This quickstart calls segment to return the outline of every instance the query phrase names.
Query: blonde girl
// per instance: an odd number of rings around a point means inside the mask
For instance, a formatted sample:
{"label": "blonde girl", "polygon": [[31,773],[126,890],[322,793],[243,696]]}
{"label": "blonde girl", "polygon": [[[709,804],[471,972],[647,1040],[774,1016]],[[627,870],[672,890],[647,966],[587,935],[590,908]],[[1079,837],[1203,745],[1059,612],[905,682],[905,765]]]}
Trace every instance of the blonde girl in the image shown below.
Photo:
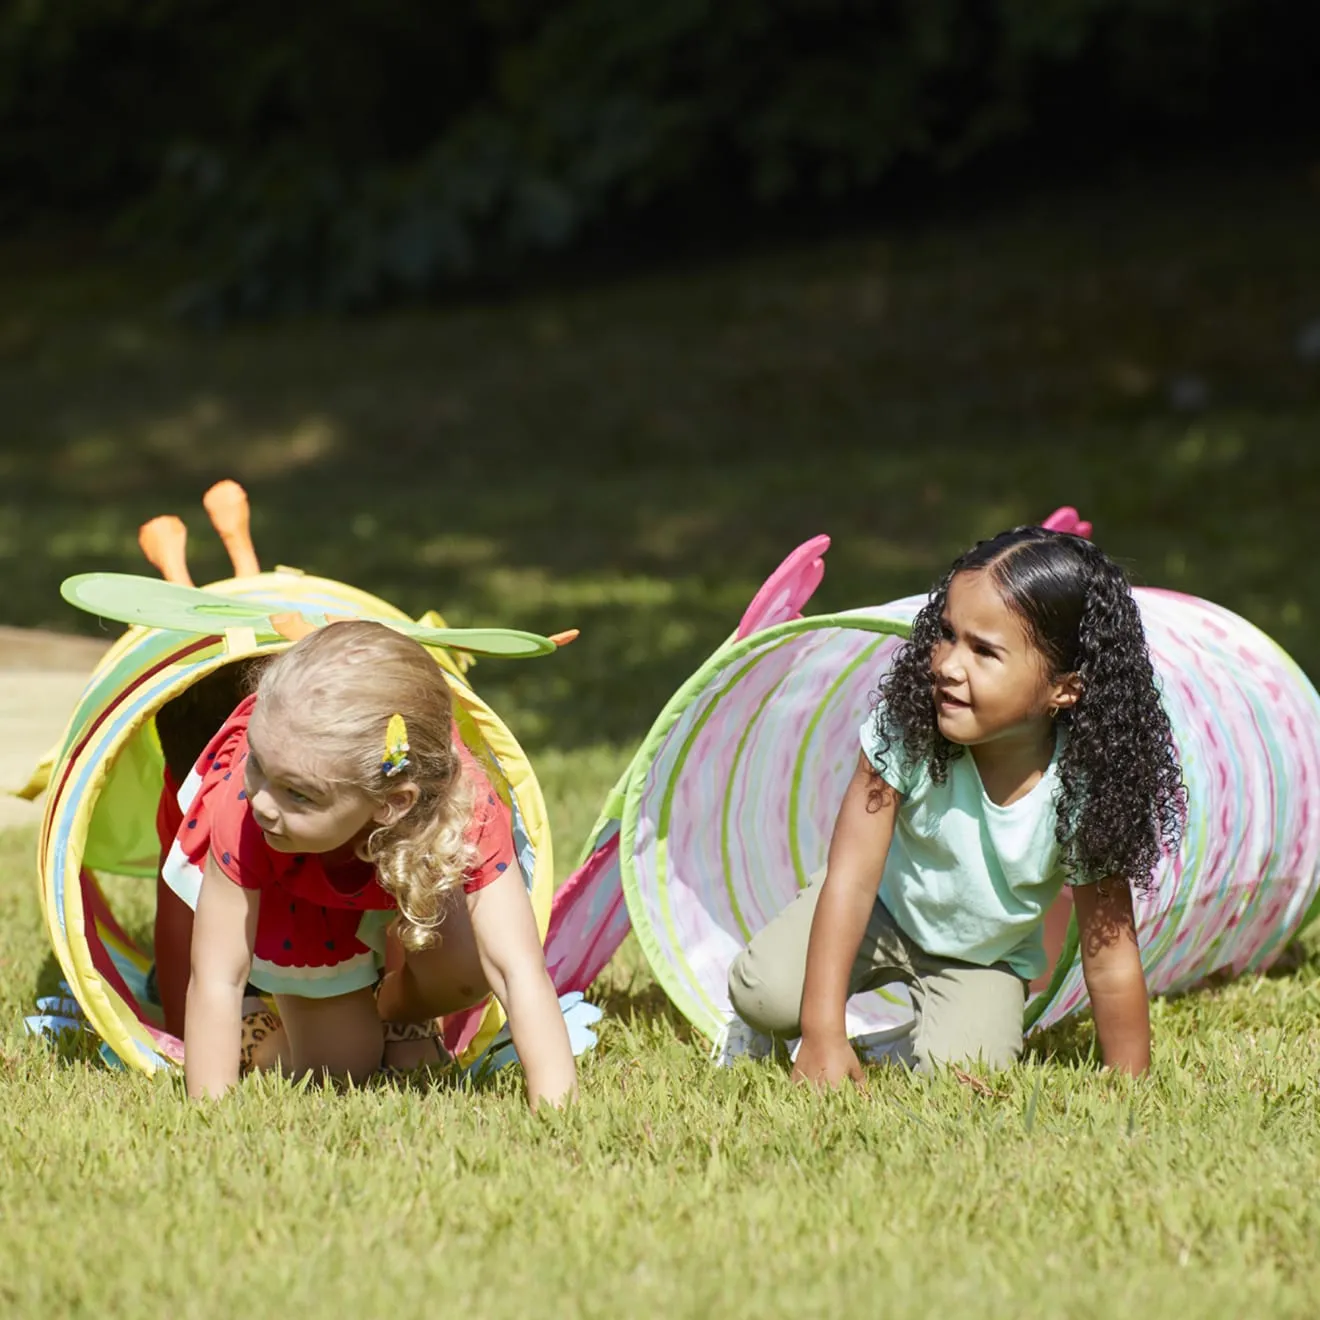
{"label": "blonde girl", "polygon": [[[564,1100],[576,1090],[574,1061],[514,849],[509,812],[456,732],[447,682],[424,648],[381,624],[339,621],[316,631],[273,660],[201,756],[178,798],[185,811],[165,872],[170,886],[196,909],[185,1020],[185,1072],[190,1096],[220,1095],[237,1079],[243,991],[248,982],[275,996],[288,1039],[288,1065],[294,1070],[362,1079],[381,1064],[383,1021],[420,1021],[464,1009],[493,993],[505,1010],[533,1105]],[[377,988],[391,926],[403,950],[403,960]]]}

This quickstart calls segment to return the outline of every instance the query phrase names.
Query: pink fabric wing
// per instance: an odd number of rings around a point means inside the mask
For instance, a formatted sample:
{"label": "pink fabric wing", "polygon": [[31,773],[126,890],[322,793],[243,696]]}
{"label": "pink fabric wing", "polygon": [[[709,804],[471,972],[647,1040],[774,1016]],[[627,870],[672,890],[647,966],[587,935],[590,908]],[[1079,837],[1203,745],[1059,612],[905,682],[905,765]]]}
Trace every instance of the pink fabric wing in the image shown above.
{"label": "pink fabric wing", "polygon": [[823,556],[831,544],[828,535],[820,535],[800,545],[788,555],[760,588],[742,617],[736,635],[740,640],[775,624],[799,618],[802,610],[824,577]]}

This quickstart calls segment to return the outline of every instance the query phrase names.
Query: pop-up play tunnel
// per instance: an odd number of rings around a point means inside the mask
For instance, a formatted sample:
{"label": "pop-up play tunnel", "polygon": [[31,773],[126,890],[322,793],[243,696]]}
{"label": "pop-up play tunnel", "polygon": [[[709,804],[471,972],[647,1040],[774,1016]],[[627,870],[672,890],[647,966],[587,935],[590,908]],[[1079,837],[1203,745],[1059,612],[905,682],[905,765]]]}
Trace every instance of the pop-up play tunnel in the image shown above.
{"label": "pop-up play tunnel", "polygon": [[[713,656],[674,696],[652,728],[623,785],[620,866],[631,921],[659,981],[681,1011],[705,1034],[716,1038],[731,1011],[725,985],[729,965],[751,935],[778,913],[825,861],[833,821],[858,758],[858,729],[872,705],[872,697],[924,597],[854,612],[784,621],[735,640]],[[1266,967],[1315,911],[1320,874],[1320,697],[1300,669],[1272,640],[1235,614],[1200,599],[1152,589],[1135,592],[1189,789],[1189,818],[1180,851],[1161,862],[1151,894],[1138,898],[1139,937],[1151,991],[1174,992],[1222,969],[1234,973]],[[1072,923],[1051,975],[1030,1001],[1028,1023],[1041,1027],[1085,1006],[1086,996]],[[849,1032],[898,1034],[912,1019],[906,992],[898,987],[856,997],[849,1006]]]}
{"label": "pop-up play tunnel", "polygon": [[[243,622],[243,605],[274,618],[370,617],[427,635],[445,624],[434,614],[417,623],[397,608],[352,586],[286,569],[261,574],[246,538],[233,557],[243,575],[195,591],[182,564],[182,540],[171,543],[170,583],[154,584],[170,600],[199,601],[201,623],[191,630],[133,626],[111,647],[93,673],[54,755],[26,791],[49,790],[39,838],[38,873],[45,924],[65,981],[87,1022],[122,1063],[148,1071],[182,1060],[182,1042],[166,1032],[148,983],[153,950],[132,938],[112,909],[106,877],[136,877],[150,886],[159,873],[160,847],[155,824],[165,765],[155,717],[166,704],[221,667],[286,648],[291,639]],[[512,733],[476,693],[465,676],[470,656],[446,646],[426,646],[450,685],[459,733],[474,755],[491,771],[492,783],[511,808],[517,851],[543,940],[549,923],[553,884],[553,857],[545,804],[533,769]],[[465,1063],[477,1058],[494,1039],[504,1019],[495,1001],[445,1020],[445,1043]],[[95,574],[88,590],[121,591],[124,579]],[[546,639],[532,639],[523,653],[542,653],[555,647]]]}

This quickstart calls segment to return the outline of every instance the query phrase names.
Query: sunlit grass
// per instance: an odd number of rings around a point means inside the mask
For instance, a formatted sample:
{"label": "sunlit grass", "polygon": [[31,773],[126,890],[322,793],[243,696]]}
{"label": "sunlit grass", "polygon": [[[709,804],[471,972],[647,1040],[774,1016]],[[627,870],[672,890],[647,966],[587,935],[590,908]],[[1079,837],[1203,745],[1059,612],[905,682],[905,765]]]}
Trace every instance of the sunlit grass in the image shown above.
{"label": "sunlit grass", "polygon": [[[1156,1072],[1136,1085],[1091,1067],[1085,1023],[1051,1032],[1028,1065],[984,1088],[873,1071],[868,1095],[819,1098],[793,1089],[780,1069],[746,1064],[721,1073],[662,1002],[635,951],[627,947],[595,992],[609,1010],[598,1049],[582,1065],[583,1102],[569,1115],[528,1116],[512,1073],[473,1093],[443,1075],[341,1095],[255,1078],[219,1107],[188,1104],[176,1080],[108,1072],[84,1046],[54,1052],[10,1029],[0,1057],[0,1163],[6,1231],[0,1239],[0,1300],[12,1315],[287,1315],[330,1306],[366,1316],[443,1308],[491,1317],[744,1314],[929,1316],[953,1309],[1031,1317],[1111,1317],[1116,1310],[1203,1316],[1309,1315],[1320,1276],[1313,1247],[1320,1230],[1320,1095],[1314,1062],[1320,1042],[1320,964],[1155,1005]],[[29,1004],[46,962],[26,835],[0,835],[0,1010],[11,1025]]]}
{"label": "sunlit grass", "polygon": [[[0,253],[0,621],[95,630],[57,598],[60,577],[98,567],[137,570],[136,526],[158,511],[185,514],[198,581],[227,571],[196,501],[211,479],[235,475],[250,488],[261,556],[349,581],[418,613],[437,607],[453,622],[583,629],[574,646],[541,662],[479,665],[472,678],[532,753],[551,811],[560,877],[568,872],[607,792],[665,699],[730,631],[762,577],[792,545],[823,530],[834,537],[820,609],[878,602],[920,590],[966,541],[1075,502],[1140,580],[1205,595],[1246,615],[1320,673],[1320,588],[1309,494],[1320,479],[1320,369],[1293,351],[1299,326],[1320,315],[1320,200],[1296,178],[1101,191],[983,220],[484,307],[190,336],[165,319],[151,274],[63,264],[56,254]],[[52,1051],[22,1037],[18,1019],[59,980],[40,927],[30,833],[0,839],[0,1313],[39,1316],[376,1314],[719,1315],[1310,1316],[1319,1285],[1320,965],[1309,949],[1295,970],[1155,1004],[1156,1071],[1136,1085],[1097,1072],[1087,1022],[1065,1022],[1036,1043],[1029,1064],[986,1088],[876,1072],[868,1096],[802,1094],[775,1068],[712,1069],[629,941],[592,993],[609,1009],[575,1111],[531,1119],[509,1074],[473,1094],[447,1079],[333,1095],[257,1078],[219,1107],[186,1104],[177,1081],[108,1072],[83,1041]],[[125,888],[115,910],[144,928],[150,895]]]}

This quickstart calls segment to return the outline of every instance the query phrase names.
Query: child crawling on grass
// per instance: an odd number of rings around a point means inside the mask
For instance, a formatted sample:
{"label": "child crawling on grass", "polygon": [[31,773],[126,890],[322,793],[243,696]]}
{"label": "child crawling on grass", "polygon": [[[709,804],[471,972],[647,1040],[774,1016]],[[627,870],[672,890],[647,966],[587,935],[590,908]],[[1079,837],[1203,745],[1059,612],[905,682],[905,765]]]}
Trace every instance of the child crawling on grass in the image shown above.
{"label": "child crawling on grass", "polygon": [[918,1070],[976,1061],[997,1069],[1021,1057],[1027,985],[1046,969],[1041,920],[1065,884],[1072,886],[1084,975],[1106,1065],[1140,1074],[1151,1058],[1148,998],[1135,928],[1131,889],[1148,887],[1162,851],[1177,847],[1185,812],[1185,793],[1170,726],[1158,694],[1137,606],[1120,569],[1090,541],[1036,527],[1021,527],[980,543],[957,559],[918,615],[860,732],[862,752],[836,820],[825,871],[735,959],[728,981],[734,1012],[724,1056],[769,1054],[774,1039],[801,1038],[793,1076],[819,1085],[862,1080],[862,1069],[845,1031],[845,1001],[855,993],[900,981],[910,988],[915,1017],[910,1053]]}
{"label": "child crawling on grass", "polygon": [[[148,997],[160,1006],[167,1032],[183,1039],[194,918],[193,908],[173,891],[164,877],[186,857],[175,842],[184,820],[178,799],[181,785],[188,780],[202,752],[243,699],[253,694],[260,672],[273,656],[260,655],[231,661],[211,671],[164,704],[156,713],[155,723],[164,761],[163,785],[157,808],[156,827],[159,844],[153,948],[155,960],[148,978]],[[245,992],[240,1053],[240,1072],[269,1067],[287,1055],[287,1039],[277,1016],[270,1011],[260,990],[250,984]],[[423,1064],[442,1062],[448,1057],[441,1042],[438,1021],[423,1023],[384,1022],[385,1044],[382,1065],[385,1069],[409,1070]],[[402,948],[393,932],[387,932],[387,967],[401,966]]]}
{"label": "child crawling on grass", "polygon": [[[575,1066],[566,1029],[546,968],[532,908],[514,852],[510,813],[456,733],[447,681],[424,647],[383,625],[358,620],[328,624],[264,665],[254,694],[241,702],[210,742],[178,794],[183,813],[164,878],[194,914],[184,1028],[186,1081],[190,1096],[219,1095],[237,1080],[244,993],[249,984],[275,997],[287,1038],[284,1068],[362,1080],[382,1063],[383,1021],[420,1022],[472,1006],[493,992],[506,1012],[532,1104],[563,1101],[576,1090]],[[404,958],[378,985],[389,927],[396,929]]]}

